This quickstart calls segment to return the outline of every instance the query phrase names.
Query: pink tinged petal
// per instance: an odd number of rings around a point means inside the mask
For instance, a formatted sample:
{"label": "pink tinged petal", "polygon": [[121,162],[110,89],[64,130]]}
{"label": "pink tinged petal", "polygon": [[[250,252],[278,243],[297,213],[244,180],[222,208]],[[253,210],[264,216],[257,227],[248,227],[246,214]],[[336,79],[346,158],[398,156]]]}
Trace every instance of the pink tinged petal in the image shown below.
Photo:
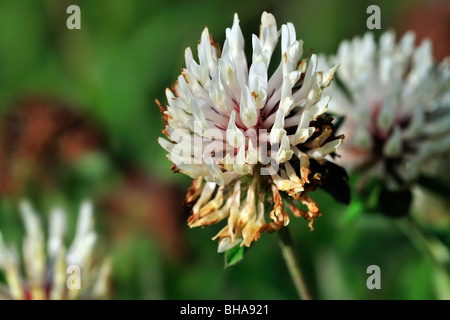
{"label": "pink tinged petal", "polygon": [[192,52],[190,48],[185,49],[185,57],[186,67],[205,88],[209,87],[210,81],[208,66],[206,65],[201,65],[197,64],[193,58],[193,56]]}
{"label": "pink tinged petal", "polygon": [[390,98],[386,98],[384,102],[383,103],[380,113],[378,115],[377,120],[376,118],[378,128],[385,132],[389,131],[395,119],[395,112],[397,105],[394,97]]}
{"label": "pink tinged petal", "polygon": [[[322,78],[323,77],[321,73],[316,73],[313,78],[313,82],[309,92],[306,100],[304,104],[304,108],[310,110],[311,113],[316,112],[318,111],[311,111],[314,107],[314,106],[319,100],[321,96],[322,90],[321,88]],[[302,104],[303,106],[303,102],[301,102]]]}
{"label": "pink tinged petal", "polygon": [[181,165],[177,165],[177,166],[181,173],[185,174],[193,179],[200,177],[203,177],[209,174],[209,172],[205,165],[191,164],[179,164]]}
{"label": "pink tinged petal", "polygon": [[242,51],[244,47],[244,38],[241,30],[239,24],[239,18],[237,13],[235,13],[233,23],[232,29],[228,28],[226,30],[226,38],[230,40],[231,50],[232,48],[232,53],[240,53],[241,49]]}
{"label": "pink tinged petal", "polygon": [[229,171],[233,170],[233,165],[235,162],[235,158],[230,155],[231,154],[227,153],[224,158],[223,161],[223,165],[225,169],[225,170]]}
{"label": "pink tinged petal", "polygon": [[310,163],[308,155],[302,152],[297,148],[294,145],[293,149],[295,154],[300,161],[300,171],[302,182],[305,183],[309,182],[308,177],[308,176],[310,172]]}
{"label": "pink tinged petal", "polygon": [[[271,176],[277,189],[288,192],[295,192],[296,194],[300,194],[304,189],[302,183],[295,182],[290,180],[289,179],[286,173],[282,168],[280,171],[281,176],[277,174],[275,174]],[[285,226],[289,223],[288,219],[286,222],[285,220]]]}
{"label": "pink tinged petal", "polygon": [[169,125],[167,129],[168,134],[169,136],[171,135],[171,131],[179,129],[183,129],[192,130],[192,116],[184,111],[183,109],[177,108],[169,108],[166,112],[171,118],[168,119],[168,123]]}
{"label": "pink tinged petal", "polygon": [[250,68],[249,77],[249,87],[250,91],[254,96],[256,108],[259,109],[263,108],[265,106],[267,95],[267,87],[268,83],[267,76],[267,68],[265,64],[260,62],[257,62],[252,64]]}
{"label": "pink tinged petal", "polygon": [[326,156],[331,153],[335,152],[338,147],[342,144],[343,139],[338,139],[329,142],[322,146],[318,148],[312,149],[308,151],[307,152],[308,156],[316,160],[321,160]]}
{"label": "pink tinged petal", "polygon": [[302,114],[295,134],[290,139],[290,143],[293,145],[298,145],[298,144],[306,142],[306,141],[314,132],[315,128],[313,127],[309,127],[310,119],[311,119],[310,115],[308,111],[304,110]]}
{"label": "pink tinged petal", "polygon": [[277,28],[276,21],[273,15],[266,12],[263,12],[261,19],[261,25],[260,34],[259,38],[263,52],[267,60],[267,66],[271,60],[270,59],[278,41],[278,33]]}
{"label": "pink tinged petal", "polygon": [[388,55],[380,57],[379,66],[379,72],[381,83],[385,85],[389,85],[393,83],[391,82],[394,77],[394,73],[395,63],[396,63],[391,55]]}
{"label": "pink tinged petal", "polygon": [[245,145],[245,137],[242,131],[238,128],[237,127],[235,121],[235,111],[232,111],[228,125],[227,131],[226,134],[227,141],[232,147],[237,148],[243,145]]}
{"label": "pink tinged petal", "polygon": [[281,61],[277,69],[272,75],[269,80],[268,85],[268,91],[267,89],[269,99],[270,99],[267,104],[266,109],[268,108],[271,109],[266,111],[271,111],[271,110],[275,104],[279,101],[280,97],[281,90],[281,86],[283,79],[283,72],[282,63]]}
{"label": "pink tinged petal", "polygon": [[209,171],[210,174],[207,176],[205,176],[205,180],[211,182],[213,182],[218,185],[222,185],[229,182],[230,177],[229,176],[227,177],[224,172],[222,172],[220,168],[212,158],[209,158],[205,160],[205,162],[206,166]]}
{"label": "pink tinged petal", "polygon": [[236,238],[234,242],[233,242],[231,238],[227,237],[228,238],[223,238],[220,242],[218,248],[218,253],[222,253],[227,251],[237,246],[242,239],[243,238]]}
{"label": "pink tinged petal", "polygon": [[258,112],[256,108],[254,99],[248,87],[244,86],[242,91],[242,95],[240,101],[240,117],[243,124],[248,128],[252,128],[257,124],[258,120]]}
{"label": "pink tinged petal", "polygon": [[296,41],[296,34],[295,29],[292,23],[287,23],[286,25],[282,25],[281,34],[281,50],[282,54],[286,53],[289,47],[292,44]]}
{"label": "pink tinged petal", "polygon": [[89,202],[84,202],[81,206],[79,215],[77,223],[76,232],[74,240],[71,245],[66,256],[66,260],[68,264],[74,264],[80,266],[83,270],[83,267],[87,265],[92,258],[92,254],[94,246],[97,240],[97,236],[94,230],[93,209],[93,205]]}
{"label": "pink tinged petal", "polygon": [[407,31],[403,36],[400,41],[398,45],[398,47],[402,55],[403,56],[409,58],[413,52],[414,48],[415,36],[414,32],[410,31]]}
{"label": "pink tinged petal", "polygon": [[301,70],[296,70],[287,74],[285,77],[287,77],[291,85],[291,87],[295,87],[294,86],[300,78],[301,74],[302,74]]}
{"label": "pink tinged petal", "polygon": [[421,133],[425,126],[425,121],[423,109],[420,105],[419,108],[418,106],[415,110],[409,125],[406,131],[405,136],[409,138],[414,138],[418,136]]}
{"label": "pink tinged petal", "polygon": [[174,144],[161,137],[159,137],[158,140],[158,142],[162,148],[163,147],[168,153],[172,153],[171,152],[174,146]]}
{"label": "pink tinged petal", "polygon": [[358,147],[363,149],[368,150],[372,147],[372,137],[366,126],[363,124],[359,124],[361,125],[358,125],[355,131],[355,135],[352,140],[353,144]]}
{"label": "pink tinged petal", "polygon": [[283,110],[283,111],[285,115],[289,115],[289,114],[294,107],[294,101],[292,97],[292,86],[289,77],[285,76],[283,80],[281,96],[281,100],[279,105],[279,109]]}
{"label": "pink tinged petal", "polygon": [[395,36],[394,32],[390,31],[386,31],[388,32],[383,33],[380,38],[380,51],[383,53],[389,53],[393,51],[395,47]]}
{"label": "pink tinged petal", "polygon": [[281,143],[280,148],[277,154],[277,162],[280,163],[284,163],[284,162],[289,160],[292,158],[293,152],[290,147],[290,143],[288,138],[286,134],[284,134],[281,140]]}
{"label": "pink tinged petal", "polygon": [[302,55],[303,51],[303,41],[301,41],[295,40],[288,48],[286,52],[286,53],[288,57],[292,62],[293,64],[297,64],[298,61]]}
{"label": "pink tinged petal", "polygon": [[241,243],[241,247],[245,245],[249,247],[253,240],[254,225],[256,221],[257,215],[257,208],[255,202],[255,185],[256,184],[252,183],[248,190],[245,204],[243,209],[241,213],[240,222],[243,225],[242,230],[243,240]]}
{"label": "pink tinged petal", "polygon": [[228,40],[230,53],[236,66],[237,78],[240,85],[245,85],[248,81],[248,68],[245,54],[244,49],[244,38],[240,29],[238,16],[239,15],[235,14],[232,28],[226,28],[226,39]]}
{"label": "pink tinged petal", "polygon": [[260,110],[266,105],[267,97],[267,89],[262,86],[260,86],[256,92],[255,103],[255,107],[259,110]]}
{"label": "pink tinged petal", "polygon": [[251,174],[252,172],[252,167],[246,163],[246,149],[244,145],[240,147],[236,157],[236,162],[233,167],[236,173],[240,175]]}
{"label": "pink tinged petal", "polygon": [[182,72],[182,76],[183,74],[185,78],[193,95],[196,97],[201,98],[205,100],[209,100],[208,96],[208,92],[206,88],[201,85],[191,70],[187,69],[183,69]]}
{"label": "pink tinged petal", "polygon": [[[176,121],[175,117],[177,114],[181,117],[183,117],[182,115],[184,114],[183,110],[191,114],[191,110],[190,105],[187,105],[184,99],[176,98],[170,89],[167,88],[165,92],[166,94],[167,100],[169,105],[166,112]],[[172,125],[171,120],[169,117],[169,124]]]}
{"label": "pink tinged petal", "polygon": [[296,103],[302,100],[307,98],[308,96],[309,91],[313,83],[314,78],[313,76],[316,71],[317,66],[318,62],[317,54],[313,54],[308,65],[307,69],[305,73],[305,76],[302,87],[295,93],[294,93],[293,97]]}
{"label": "pink tinged petal", "polygon": [[236,235],[237,233],[236,226],[239,220],[240,214],[241,193],[241,189],[240,186],[241,182],[242,181],[238,180],[235,185],[235,186],[232,197],[233,197],[233,202],[230,209],[230,214],[228,220],[228,230],[231,237],[231,242],[235,245],[237,245],[242,238],[241,237],[237,238]]}
{"label": "pink tinged petal", "polygon": [[194,98],[190,89],[183,75],[180,75],[178,78],[178,84],[181,95],[178,97],[184,99],[184,102],[185,100],[187,106],[190,106]]}
{"label": "pink tinged petal", "polygon": [[197,80],[201,81],[202,77],[199,68],[199,66],[194,59],[193,56],[192,52],[190,47],[189,47],[185,49],[185,57],[186,69],[187,69],[193,73]]}
{"label": "pink tinged petal", "polygon": [[185,58],[186,68],[192,75],[195,79],[201,83],[204,87],[208,87],[210,79],[208,75],[208,69],[203,66],[198,65],[196,61],[194,60],[192,52],[190,48],[188,47],[185,51]]}
{"label": "pink tinged petal", "polygon": [[263,55],[263,52],[262,47],[258,38],[254,33],[252,36],[252,46],[253,50],[252,55],[252,65],[256,63],[263,63],[267,68],[268,66],[268,62],[265,55]]}
{"label": "pink tinged petal", "polygon": [[[220,72],[224,79],[225,79],[226,83],[233,93],[233,97],[237,102],[240,97],[241,93],[241,87],[237,76],[237,72],[235,64],[232,57],[224,58],[227,56],[223,55],[219,60],[219,68]],[[226,49],[228,48],[227,41],[225,41],[224,50],[224,54],[226,53]]]}
{"label": "pink tinged petal", "polygon": [[294,169],[290,163],[291,162],[287,161],[283,164],[285,165],[286,173],[290,180],[294,182],[301,183],[301,182],[300,178],[296,175],[296,173]]}
{"label": "pink tinged petal", "polygon": [[1,231],[0,233],[0,268],[4,270],[6,281],[8,285],[8,300],[11,297],[16,300],[24,300],[25,296],[24,290],[21,277],[19,272],[17,253],[13,248],[10,249],[5,246]]}
{"label": "pink tinged petal", "polygon": [[222,78],[219,70],[216,71],[213,77],[212,84],[209,89],[209,95],[211,99],[214,106],[221,112],[226,115],[230,113],[233,107],[233,102],[231,98],[227,92],[222,82]]}
{"label": "pink tinged petal", "polygon": [[262,227],[266,222],[264,216],[264,207],[265,203],[264,202],[264,197],[263,199],[262,197],[258,199],[258,214],[257,221]]}
{"label": "pink tinged petal", "polygon": [[395,157],[401,154],[402,152],[403,147],[402,134],[400,127],[396,126],[393,133],[389,138],[385,144],[383,148],[383,154],[387,157]]}
{"label": "pink tinged petal", "polygon": [[47,248],[50,258],[56,258],[61,251],[64,245],[64,238],[66,231],[66,217],[62,209],[56,208],[51,211],[49,225],[49,235],[47,243]]}
{"label": "pink tinged petal", "polygon": [[331,96],[325,96],[309,109],[309,113],[311,117],[311,119],[315,119],[319,116],[325,113],[327,110],[328,105],[331,99]]}
{"label": "pink tinged petal", "polygon": [[322,88],[328,87],[334,77],[335,73],[340,66],[340,64],[338,64],[336,65],[326,72],[324,73],[322,81]]}
{"label": "pink tinged petal", "polygon": [[209,127],[204,114],[200,105],[197,100],[193,100],[191,105],[192,109],[192,112],[194,120],[193,127],[193,131],[201,135],[206,131]]}
{"label": "pink tinged petal", "polygon": [[275,144],[281,142],[282,137],[286,134],[286,130],[284,128],[284,122],[285,114],[283,110],[279,109],[276,113],[275,121],[272,128],[271,129],[269,137],[269,140],[271,144]]}
{"label": "pink tinged petal", "polygon": [[201,41],[198,47],[198,53],[199,57],[200,65],[205,66],[207,66],[209,72],[209,76],[213,74],[217,65],[217,57],[214,52],[212,47],[211,42],[210,36],[207,28],[205,28],[203,32],[201,37]]}
{"label": "pink tinged petal", "polygon": [[257,164],[260,159],[257,148],[253,146],[253,143],[251,139],[250,138],[248,144],[247,153],[246,162],[251,165],[253,165]]}
{"label": "pink tinged petal", "polygon": [[217,186],[215,183],[211,182],[206,182],[199,198],[195,204],[192,210],[193,214],[198,214],[203,206],[210,200]]}
{"label": "pink tinged petal", "polygon": [[315,130],[315,128],[313,127],[305,128],[301,128],[299,127],[294,135],[290,136],[289,135],[289,140],[292,145],[297,145],[306,142],[309,137],[311,137]]}
{"label": "pink tinged petal", "polygon": [[302,47],[301,47],[303,42],[300,42],[296,40],[288,47],[286,52],[282,54],[284,55],[282,56],[283,70],[283,75],[286,75],[291,72],[297,69],[298,62],[303,52]]}

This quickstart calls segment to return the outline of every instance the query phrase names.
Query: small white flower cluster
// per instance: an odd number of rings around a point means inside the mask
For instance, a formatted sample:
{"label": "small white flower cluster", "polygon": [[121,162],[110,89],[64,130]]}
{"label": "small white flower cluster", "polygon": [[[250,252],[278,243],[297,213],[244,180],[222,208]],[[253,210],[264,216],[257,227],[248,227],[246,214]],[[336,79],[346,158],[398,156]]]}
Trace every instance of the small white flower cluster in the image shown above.
{"label": "small white flower cluster", "polygon": [[[168,153],[168,159],[174,163],[174,170],[179,171],[195,179],[187,197],[187,202],[194,204],[193,213],[189,221],[190,226],[203,226],[227,219],[229,224],[219,233],[219,251],[224,251],[240,243],[247,246],[256,241],[263,230],[274,231],[286,225],[289,221],[278,191],[284,191],[294,198],[310,205],[314,212],[301,213],[311,219],[320,213],[306,193],[308,184],[313,191],[321,177],[310,170],[310,160],[322,164],[327,161],[326,157],[333,154],[342,142],[344,136],[334,137],[332,124],[324,119],[331,96],[322,96],[322,90],[330,84],[337,66],[325,72],[318,71],[318,57],[312,54],[308,64],[306,59],[301,60],[303,42],[297,39],[294,27],[291,23],[283,24],[279,32],[273,15],[263,12],[261,20],[260,36],[252,35],[252,60],[249,66],[244,50],[244,39],[235,14],[233,26],[226,30],[226,39],[221,53],[218,44],[213,41],[207,28],[202,34],[198,50],[198,64],[194,59],[192,52],[188,47],[185,54],[186,66],[171,90],[166,90],[168,106],[160,105],[165,123],[164,132],[170,141],[160,138],[159,143]],[[281,33],[281,62],[270,78],[267,70]],[[270,215],[273,222],[266,224],[264,216],[266,192],[274,194],[272,200],[274,208]],[[245,184],[240,180],[247,176],[251,180]],[[267,180],[260,180],[266,174]],[[261,187],[266,182],[267,188]]]}
{"label": "small white flower cluster", "polygon": [[[271,14],[263,13],[260,36],[253,35],[252,40],[253,49],[252,62],[249,68],[244,50],[244,41],[237,14],[231,29],[226,29],[226,39],[220,55],[218,45],[211,40],[208,29],[204,29],[198,49],[199,64],[194,60],[190,48],[186,49],[186,65],[173,88],[175,94],[169,89],[165,90],[169,105],[163,112],[166,123],[165,131],[171,142],[160,137],[159,142],[169,153],[167,158],[176,164],[179,170],[193,178],[203,176],[206,180],[220,184],[226,183],[244,174],[253,174],[254,164],[262,162],[263,155],[258,150],[267,150],[267,145],[279,145],[276,155],[268,151],[268,156],[278,163],[284,163],[294,157],[302,157],[302,152],[296,146],[305,142],[311,137],[315,130],[311,123],[324,113],[330,100],[329,96],[321,97],[322,89],[329,85],[333,77],[336,67],[324,73],[317,71],[317,55],[312,55],[309,65],[304,61],[297,69],[302,53],[302,41],[296,40],[295,28],[291,23],[281,26],[281,46],[282,60],[272,77],[268,78],[268,67],[278,40],[278,32],[275,20]],[[305,156],[321,159],[336,150],[343,139],[337,139],[308,150]],[[181,150],[185,150],[183,163],[175,159]]]}
{"label": "small white flower cluster", "polygon": [[346,141],[340,150],[342,156],[339,163],[350,170],[356,169],[365,171],[364,182],[376,177],[385,181],[387,187],[394,190],[403,187],[416,179],[422,166],[435,157],[450,152],[450,58],[445,59],[438,66],[433,59],[431,42],[425,39],[418,47],[414,47],[415,37],[412,32],[407,32],[397,43],[393,32],[384,32],[377,45],[372,33],[366,33],[363,38],[357,37],[350,41],[343,41],[340,46],[336,55],[329,57],[321,56],[319,65],[325,66],[340,62],[338,77],[341,83],[334,82],[324,91],[333,97],[329,110],[346,118],[340,132],[345,134]]}
{"label": "small white flower cluster", "polygon": [[[0,298],[6,299],[31,300],[53,299],[51,300],[86,298],[100,299],[108,297],[109,291],[110,263],[108,259],[99,268],[95,265],[93,253],[97,237],[94,227],[91,202],[84,202],[81,207],[74,240],[67,251],[64,245],[64,238],[66,231],[66,214],[60,209],[55,209],[50,213],[49,230],[46,256],[45,249],[45,236],[39,218],[28,202],[23,201],[20,207],[26,232],[23,242],[23,255],[25,276],[21,275],[21,266],[17,252],[14,247],[7,247],[0,232],[0,268],[5,274],[8,287],[0,287]],[[69,288],[67,271],[69,266],[76,266],[81,272],[78,279],[74,279],[77,283],[77,288]]]}

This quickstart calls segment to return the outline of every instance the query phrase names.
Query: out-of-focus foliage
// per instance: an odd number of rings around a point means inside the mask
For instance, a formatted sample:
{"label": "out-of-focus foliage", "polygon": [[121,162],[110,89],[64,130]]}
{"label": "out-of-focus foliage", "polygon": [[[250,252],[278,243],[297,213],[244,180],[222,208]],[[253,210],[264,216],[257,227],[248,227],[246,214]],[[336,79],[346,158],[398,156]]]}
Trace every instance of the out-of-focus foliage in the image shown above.
{"label": "out-of-focus foliage", "polygon": [[[55,204],[62,205],[71,216],[69,220],[74,227],[78,202],[89,197],[95,205],[96,219],[104,250],[114,258],[115,299],[293,299],[297,297],[279,249],[277,235],[264,235],[247,253],[242,261],[224,271],[223,256],[216,253],[217,245],[210,239],[222,226],[189,230],[185,223],[189,210],[182,206],[183,195],[190,181],[187,177],[172,173],[157,140],[163,125],[155,99],[165,101],[164,89],[171,86],[184,63],[184,49],[188,46],[195,48],[203,28],[207,25],[216,42],[223,43],[226,27],[231,26],[234,12],[238,12],[248,49],[252,33],[258,33],[261,13],[265,10],[274,14],[278,23],[294,22],[299,38],[304,40],[304,51],[332,53],[342,39],[366,32],[367,6],[374,3],[358,0],[320,1],[166,1],[80,0],[75,3],[81,7],[82,30],[66,29],[66,8],[74,1],[50,0],[0,1],[0,226],[6,241],[20,242],[23,232],[17,206],[18,200],[25,197],[33,200],[40,212],[46,212]],[[364,213],[362,202],[354,198],[349,206],[338,204],[326,193],[317,190],[313,195],[322,208],[323,216],[316,221],[312,233],[304,220],[293,219],[290,225],[307,277],[319,299],[421,299],[450,298],[449,270],[442,270],[410,240],[402,227],[378,213]],[[381,8],[382,30],[405,28],[404,12],[425,5],[425,1],[376,1]],[[373,264],[380,266],[382,274],[381,290],[367,290],[367,267]],[[30,100],[50,106],[30,117]],[[433,225],[426,225],[425,236],[435,237]],[[66,126],[58,127],[68,119],[77,119],[69,131]],[[437,237],[449,230],[447,224]],[[354,185],[356,176],[349,180]]]}

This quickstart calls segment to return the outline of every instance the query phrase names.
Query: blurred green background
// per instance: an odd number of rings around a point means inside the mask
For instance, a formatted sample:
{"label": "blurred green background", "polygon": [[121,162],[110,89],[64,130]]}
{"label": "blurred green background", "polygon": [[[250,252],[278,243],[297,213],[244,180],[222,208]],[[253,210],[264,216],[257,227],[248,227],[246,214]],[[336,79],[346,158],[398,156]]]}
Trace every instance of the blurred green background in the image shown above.
{"label": "blurred green background", "polygon": [[[249,55],[251,34],[258,34],[261,12],[268,11],[275,15],[278,25],[293,21],[299,38],[304,40],[304,52],[333,53],[340,41],[366,32],[367,7],[373,2],[354,0],[325,1],[321,0],[295,1],[230,1],[94,0],[76,1],[54,0],[0,1],[0,228],[7,242],[20,242],[23,234],[17,202],[23,198],[30,198],[45,220],[51,207],[58,204],[67,210],[74,224],[80,202],[87,197],[93,201],[102,250],[112,256],[114,263],[114,299],[297,299],[296,293],[281,255],[276,234],[262,236],[239,264],[224,270],[224,256],[216,253],[217,243],[209,240],[222,226],[189,230],[185,222],[190,212],[181,204],[190,180],[187,176],[172,173],[164,150],[157,144],[163,125],[155,98],[166,104],[164,89],[174,82],[184,64],[184,48],[191,46],[194,52],[203,28],[207,25],[216,42],[223,43],[226,27],[231,26],[234,12],[238,12]],[[420,250],[421,245],[412,243],[402,228],[402,222],[373,213],[362,213],[356,201],[348,207],[338,204],[328,194],[318,191],[313,194],[324,215],[315,222],[315,230],[311,233],[304,220],[292,219],[290,227],[310,284],[319,299],[450,299],[448,271],[439,267]],[[382,31],[393,29],[400,34],[411,28],[436,41],[436,58],[448,55],[449,11],[445,1],[403,1],[375,1],[381,9]],[[422,224],[427,237],[436,234],[448,236],[448,206],[444,207],[433,221]],[[368,290],[366,268],[374,264],[380,266],[382,274],[381,290]],[[81,7],[81,30],[68,30],[66,9],[72,3]]]}

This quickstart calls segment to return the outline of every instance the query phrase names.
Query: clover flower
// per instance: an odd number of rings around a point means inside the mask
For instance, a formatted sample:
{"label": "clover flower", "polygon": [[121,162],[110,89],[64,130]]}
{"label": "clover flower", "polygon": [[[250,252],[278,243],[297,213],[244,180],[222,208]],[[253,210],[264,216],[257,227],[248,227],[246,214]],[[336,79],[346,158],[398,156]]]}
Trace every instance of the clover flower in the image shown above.
{"label": "clover flower", "polygon": [[[226,219],[228,224],[212,239],[219,238],[219,253],[239,245],[248,247],[259,238],[263,231],[272,232],[284,227],[289,223],[289,215],[285,210],[284,201],[293,214],[312,221],[321,214],[318,206],[307,193],[316,189],[325,180],[328,171],[336,171],[329,160],[343,140],[343,136],[334,137],[332,119],[325,114],[331,96],[322,96],[322,90],[330,84],[337,66],[325,72],[317,70],[318,58],[314,53],[309,60],[301,59],[303,52],[301,40],[297,40],[294,26],[290,23],[284,24],[279,32],[274,16],[265,12],[261,16],[260,36],[252,35],[252,58],[249,64],[244,51],[244,38],[240,28],[237,13],[234,18],[233,26],[226,29],[226,38],[222,50],[210,35],[207,28],[203,31],[198,48],[198,63],[189,47],[185,52],[186,66],[171,89],[166,90],[168,106],[163,106],[157,101],[162,111],[165,127],[163,131],[169,140],[159,138],[159,143],[168,153],[167,158],[174,163],[172,170],[191,176],[194,180],[186,197],[186,203],[193,205],[192,214],[187,221],[190,227],[207,226]],[[269,77],[268,68],[281,33],[281,60],[275,72]],[[307,206],[305,210],[296,207],[301,203]],[[272,221],[266,221],[267,215]]]}
{"label": "clover flower", "polygon": [[329,109],[332,113],[343,115],[345,124],[340,132],[346,135],[346,141],[341,148],[342,156],[337,162],[351,170],[358,170],[364,173],[359,186],[363,187],[373,178],[383,180],[386,187],[390,190],[400,190],[416,180],[422,169],[430,160],[450,152],[450,64],[448,58],[439,64],[434,61],[432,55],[432,43],[426,39],[418,46],[414,46],[415,38],[413,32],[407,32],[397,43],[394,32],[384,32],[377,44],[371,33],[341,43],[336,55],[329,57],[321,56],[319,66],[327,66],[339,61],[340,67],[337,77],[340,82],[335,82],[324,91],[334,97]]}
{"label": "clover flower", "polygon": [[83,203],[81,207],[74,239],[67,251],[64,245],[64,238],[66,231],[66,214],[60,209],[54,209],[50,215],[47,245],[45,247],[45,236],[39,218],[28,202],[22,202],[20,207],[25,228],[26,234],[23,241],[23,268],[25,275],[21,274],[22,266],[15,248],[6,246],[0,232],[0,268],[5,274],[7,286],[0,285],[0,299],[31,300],[49,299],[53,300],[70,299],[106,299],[109,295],[110,262],[106,259],[99,268],[93,254],[97,236],[93,228],[92,205],[88,202]]}

